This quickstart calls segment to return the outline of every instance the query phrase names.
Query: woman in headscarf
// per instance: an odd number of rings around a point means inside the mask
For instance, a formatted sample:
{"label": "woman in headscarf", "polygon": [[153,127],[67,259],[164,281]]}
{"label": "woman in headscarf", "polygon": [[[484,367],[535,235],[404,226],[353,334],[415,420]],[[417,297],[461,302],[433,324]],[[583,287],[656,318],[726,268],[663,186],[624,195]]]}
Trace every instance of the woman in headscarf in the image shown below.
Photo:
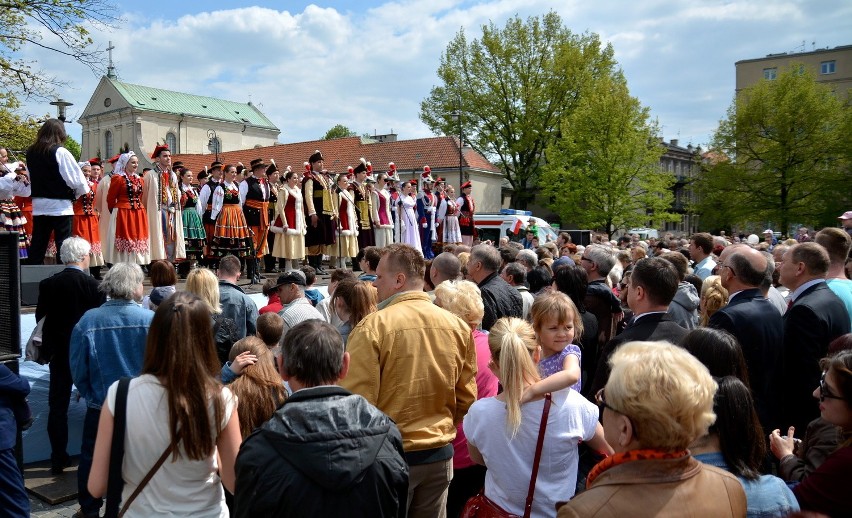
{"label": "woman in headscarf", "polygon": [[127,262],[145,265],[151,262],[148,240],[149,233],[147,213],[142,201],[143,180],[138,173],[138,157],[131,151],[121,155],[116,163],[110,183],[107,198],[107,206],[111,214],[110,218],[106,261],[112,263]]}

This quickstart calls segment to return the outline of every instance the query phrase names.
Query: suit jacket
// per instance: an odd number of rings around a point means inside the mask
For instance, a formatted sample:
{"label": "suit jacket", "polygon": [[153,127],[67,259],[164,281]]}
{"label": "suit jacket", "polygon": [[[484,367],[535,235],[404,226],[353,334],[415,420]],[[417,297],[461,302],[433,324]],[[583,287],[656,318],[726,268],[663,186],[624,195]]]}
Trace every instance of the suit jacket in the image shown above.
{"label": "suit jacket", "polygon": [[610,373],[610,367],[608,362],[613,352],[622,344],[634,341],[666,341],[679,345],[688,331],[673,321],[669,315],[662,313],[655,313],[641,317],[638,321],[627,326],[623,332],[608,342],[601,351],[594,377],[593,382],[588,385],[588,390],[582,390],[590,401],[598,390],[606,386]]}
{"label": "suit jacket", "polygon": [[808,423],[819,416],[818,401],[811,395],[819,383],[821,372],[818,361],[826,356],[829,343],[837,337],[850,332],[850,318],[842,302],[823,281],[808,288],[800,294],[784,315],[784,396],[786,426],[793,425],[798,430],[806,430]]}
{"label": "suit jacket", "polygon": [[742,291],[727,305],[712,315],[708,326],[727,331],[737,339],[742,348],[748,369],[749,381],[758,415],[765,430],[784,428],[785,423],[780,421],[782,401],[781,395],[783,364],[783,318],[774,306],[762,294],[758,288]]}
{"label": "suit jacket", "polygon": [[43,347],[45,355],[52,362],[68,363],[70,338],[72,330],[85,312],[104,303],[106,299],[105,294],[98,292],[99,282],[88,273],[71,266],[39,282],[39,295],[36,312],[36,321],[46,317],[43,329]]}

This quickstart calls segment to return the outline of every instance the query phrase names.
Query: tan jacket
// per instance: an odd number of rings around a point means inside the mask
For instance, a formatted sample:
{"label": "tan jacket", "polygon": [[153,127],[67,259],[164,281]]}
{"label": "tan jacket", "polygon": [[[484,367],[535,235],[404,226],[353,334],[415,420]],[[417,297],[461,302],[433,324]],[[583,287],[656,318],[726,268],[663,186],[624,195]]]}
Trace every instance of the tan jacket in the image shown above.
{"label": "tan jacket", "polygon": [[677,459],[649,460],[638,460],[615,466],[601,473],[588,490],[576,496],[559,510],[557,518],[590,517],[634,518],[649,517],[668,517],[713,518],[746,517],[746,498],[742,485],[736,477],[720,469],[701,463],[690,456]]}
{"label": "tan jacket", "polygon": [[345,388],[364,397],[393,419],[402,433],[404,450],[408,452],[439,448],[448,444],[455,438],[456,428],[476,398],[476,358],[471,329],[462,319],[432,304],[428,294],[420,290],[399,293],[385,308],[364,318],[352,331],[348,338],[347,349],[351,357],[349,373],[339,384]]}

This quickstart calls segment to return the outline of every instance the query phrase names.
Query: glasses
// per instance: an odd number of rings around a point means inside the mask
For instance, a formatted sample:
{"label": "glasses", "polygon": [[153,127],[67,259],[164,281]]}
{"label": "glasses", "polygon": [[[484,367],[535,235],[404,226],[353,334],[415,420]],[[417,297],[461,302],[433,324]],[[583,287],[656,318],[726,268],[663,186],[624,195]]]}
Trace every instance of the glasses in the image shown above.
{"label": "glasses", "polygon": [[823,371],[820,379],[819,386],[820,395],[819,399],[821,403],[826,399],[846,400],[843,397],[832,394],[829,388],[825,382],[826,372],[828,371]]}
{"label": "glasses", "polygon": [[595,395],[595,399],[598,405],[609,410],[620,414],[626,417],[630,423],[632,428],[634,437],[638,437],[638,430],[634,422],[631,417],[616,409],[609,405],[606,401],[605,392],[605,388],[601,388]]}
{"label": "glasses", "polygon": [[584,256],[581,256],[581,261],[585,260],[586,261],[593,262],[590,259]]}

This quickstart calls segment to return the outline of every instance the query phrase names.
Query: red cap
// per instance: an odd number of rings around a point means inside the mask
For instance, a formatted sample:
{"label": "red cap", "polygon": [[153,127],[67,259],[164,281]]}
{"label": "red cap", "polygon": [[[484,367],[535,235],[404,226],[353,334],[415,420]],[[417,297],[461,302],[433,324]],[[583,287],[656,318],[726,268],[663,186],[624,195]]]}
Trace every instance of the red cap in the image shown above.
{"label": "red cap", "polygon": [[471,187],[472,187],[471,181],[465,181],[460,187],[461,190]]}
{"label": "red cap", "polygon": [[310,162],[304,162],[305,171],[308,173],[312,172],[311,171],[311,167],[309,163]]}
{"label": "red cap", "polygon": [[371,175],[373,171],[373,168],[371,162],[368,161],[366,164],[368,175]]}
{"label": "red cap", "polygon": [[115,164],[117,162],[121,155],[121,153],[119,153],[114,156],[108,159],[107,162],[111,164]]}
{"label": "red cap", "polygon": [[163,151],[168,150],[170,150],[168,146],[164,144],[158,144],[154,149],[150,158],[154,159],[158,157]]}
{"label": "red cap", "polygon": [[88,159],[89,164],[93,166],[95,165],[99,165],[101,164],[101,160],[97,157],[93,157],[93,158]]}
{"label": "red cap", "polygon": [[396,171],[396,165],[392,162],[391,162],[387,165],[389,165],[389,169],[392,173]]}
{"label": "red cap", "polygon": [[425,173],[424,176],[430,174],[431,172],[431,168],[427,165],[423,167],[424,173]]}

